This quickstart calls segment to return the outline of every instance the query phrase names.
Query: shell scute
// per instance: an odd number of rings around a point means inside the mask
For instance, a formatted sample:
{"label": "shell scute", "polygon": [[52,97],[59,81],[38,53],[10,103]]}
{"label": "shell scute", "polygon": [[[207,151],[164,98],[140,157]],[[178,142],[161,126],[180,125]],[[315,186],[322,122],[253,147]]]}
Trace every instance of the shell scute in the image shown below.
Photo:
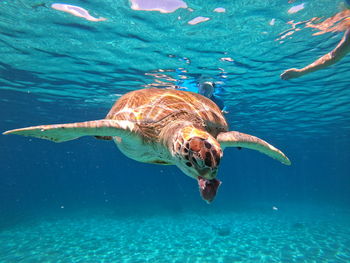
{"label": "shell scute", "polygon": [[130,92],[121,97],[114,105],[106,117],[106,119],[121,120],[125,120],[133,122],[137,124],[142,134],[147,137],[157,135],[157,129],[160,129],[169,123],[180,118],[190,121],[194,121],[202,123],[204,129],[215,136],[220,132],[228,130],[228,125],[223,115],[217,105],[209,99],[196,93],[171,89],[165,89],[149,88]]}

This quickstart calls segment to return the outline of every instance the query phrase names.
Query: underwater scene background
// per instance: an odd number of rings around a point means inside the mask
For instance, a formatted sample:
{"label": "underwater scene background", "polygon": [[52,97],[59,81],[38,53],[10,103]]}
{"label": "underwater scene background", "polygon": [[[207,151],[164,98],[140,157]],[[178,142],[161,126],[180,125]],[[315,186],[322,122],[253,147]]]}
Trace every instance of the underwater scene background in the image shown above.
{"label": "underwater scene background", "polygon": [[[129,91],[147,87],[196,89],[198,82],[211,81],[217,84],[216,95],[224,102],[230,129],[254,135],[266,140],[283,151],[292,161],[292,166],[286,166],[255,151],[231,148],[225,150],[218,177],[223,182],[213,203],[208,205],[200,198],[197,183],[173,166],[160,166],[135,162],[120,153],[113,142],[96,140],[90,136],[59,144],[47,141],[18,136],[0,136],[0,262],[282,262],[350,262],[350,107],[350,55],[335,65],[295,80],[280,80],[280,74],[288,68],[305,66],[333,49],[344,35],[341,30],[318,35],[310,23],[318,23],[345,9],[345,1],[323,0],[204,1],[196,0],[69,1],[65,2],[12,0],[0,2],[0,131],[36,125],[83,121],[103,118],[116,99]],[[70,8],[59,4],[75,5]]]}

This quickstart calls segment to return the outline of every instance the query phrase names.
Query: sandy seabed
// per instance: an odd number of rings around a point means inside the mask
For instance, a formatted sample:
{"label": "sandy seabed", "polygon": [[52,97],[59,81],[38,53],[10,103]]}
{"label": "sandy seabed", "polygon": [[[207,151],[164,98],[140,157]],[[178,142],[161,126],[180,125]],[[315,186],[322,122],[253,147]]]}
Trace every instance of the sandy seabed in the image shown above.
{"label": "sandy seabed", "polygon": [[121,217],[112,213],[85,212],[81,214],[38,218],[29,223],[23,223],[4,229],[0,232],[0,262],[121,262],[176,262],[180,263],[189,262],[227,263],[232,262],[302,262],[309,263],[336,262],[343,263],[350,262],[350,214],[298,215],[281,211],[273,211],[266,213],[254,211],[221,213],[213,215],[200,215],[192,213],[167,214],[147,216],[138,215]]}

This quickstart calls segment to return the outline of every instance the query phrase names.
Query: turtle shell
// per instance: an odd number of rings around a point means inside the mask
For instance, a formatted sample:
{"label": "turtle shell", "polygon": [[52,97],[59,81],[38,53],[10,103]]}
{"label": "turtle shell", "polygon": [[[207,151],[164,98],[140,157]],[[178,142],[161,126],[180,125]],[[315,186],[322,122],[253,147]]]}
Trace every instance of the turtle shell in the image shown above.
{"label": "turtle shell", "polygon": [[211,100],[201,95],[191,92],[183,91],[172,89],[166,89],[150,88],[129,92],[118,99],[106,117],[106,119],[121,120],[126,120],[135,123],[138,130],[142,135],[151,139],[157,139],[159,132],[164,126],[173,121],[181,119],[185,121],[191,121],[196,126],[205,130],[215,137],[221,132],[228,130],[228,125],[219,107]]}

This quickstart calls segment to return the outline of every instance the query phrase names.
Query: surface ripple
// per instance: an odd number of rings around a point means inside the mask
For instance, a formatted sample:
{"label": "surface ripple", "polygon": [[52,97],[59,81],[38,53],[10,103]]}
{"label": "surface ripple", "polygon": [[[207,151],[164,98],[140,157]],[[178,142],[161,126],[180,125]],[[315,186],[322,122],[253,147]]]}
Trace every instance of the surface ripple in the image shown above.
{"label": "surface ripple", "polygon": [[[242,130],[254,129],[261,134],[273,132],[280,137],[293,134],[300,136],[328,136],[335,131],[330,127],[341,127],[338,133],[345,134],[350,132],[350,117],[348,102],[350,97],[349,72],[350,60],[349,56],[336,65],[296,80],[282,81],[278,76],[287,68],[304,66],[331,50],[341,38],[342,33],[331,33],[313,37],[314,30],[305,27],[305,21],[314,17],[328,17],[339,11],[341,1],[316,1],[306,4],[305,8],[293,14],[286,12],[294,5],[280,0],[211,2],[204,6],[200,1],[187,2],[188,8],[182,8],[166,14],[155,11],[132,10],[128,0],[118,4],[109,0],[102,3],[90,1],[81,6],[97,17],[106,17],[107,21],[93,22],[53,9],[47,4],[33,4],[15,0],[0,3],[0,52],[1,56],[0,71],[0,91],[5,102],[9,91],[18,93],[19,99],[22,93],[30,93],[41,101],[47,101],[47,108],[51,102],[70,105],[77,109],[109,108],[115,98],[131,90],[152,86],[163,88],[175,86],[184,76],[193,83],[205,79],[223,82],[221,95],[229,112],[227,116],[232,126]],[[187,22],[199,16],[211,18],[207,21],[192,25]],[[225,8],[225,12],[213,12],[218,7]],[[186,73],[180,76],[179,69]]]}

